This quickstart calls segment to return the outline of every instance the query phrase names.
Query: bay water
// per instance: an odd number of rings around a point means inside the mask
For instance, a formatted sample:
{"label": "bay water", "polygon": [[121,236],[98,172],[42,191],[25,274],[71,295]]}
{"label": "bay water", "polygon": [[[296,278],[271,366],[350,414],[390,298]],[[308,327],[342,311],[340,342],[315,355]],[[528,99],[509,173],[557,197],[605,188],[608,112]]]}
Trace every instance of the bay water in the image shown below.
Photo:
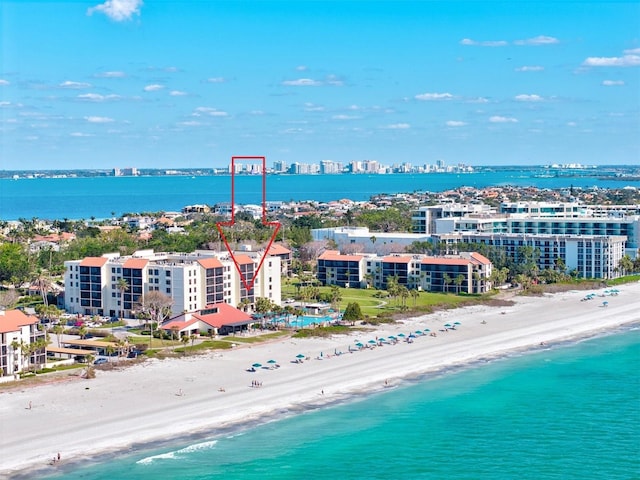
{"label": "bay water", "polygon": [[[184,206],[196,204],[212,205],[231,201],[231,177],[227,175],[209,176],[76,177],[72,178],[40,178],[0,179],[0,220],[33,219],[103,219],[130,213],[169,211],[179,211]],[[593,172],[583,176],[578,173],[570,176],[545,176],[543,171],[513,169],[461,174],[400,174],[378,175],[356,174],[330,175],[267,175],[265,197],[267,201],[313,200],[323,202],[346,198],[356,201],[367,200],[374,194],[411,193],[417,191],[439,192],[464,186],[481,188],[491,186],[536,186],[540,188],[592,188],[622,188],[634,183],[623,178],[595,176]],[[262,176],[236,176],[234,194],[236,204],[261,204],[263,198]]]}
{"label": "bay water", "polygon": [[120,455],[89,459],[86,465],[61,472],[52,478],[99,480],[116,478],[145,480],[158,478],[195,480],[223,478],[227,480],[242,479],[479,479],[638,479],[640,474],[640,329],[638,325],[612,334],[489,361],[479,361],[462,369],[405,382],[401,387],[351,399],[346,403],[290,415],[283,413],[283,419],[203,438],[177,439],[160,447],[134,450]]}

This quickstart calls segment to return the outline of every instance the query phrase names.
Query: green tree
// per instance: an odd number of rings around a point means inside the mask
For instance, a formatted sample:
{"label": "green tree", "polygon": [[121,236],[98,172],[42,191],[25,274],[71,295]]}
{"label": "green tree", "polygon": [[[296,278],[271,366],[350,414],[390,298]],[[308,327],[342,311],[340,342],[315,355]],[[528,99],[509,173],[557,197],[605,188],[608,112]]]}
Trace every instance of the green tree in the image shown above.
{"label": "green tree", "polygon": [[14,284],[20,284],[30,277],[30,267],[27,253],[25,249],[22,245],[15,243],[2,243],[0,246],[0,282],[10,282]]}
{"label": "green tree", "polygon": [[460,293],[461,285],[464,283],[465,279],[464,275],[462,274],[458,274],[455,278],[454,282],[455,282],[457,288],[457,292],[458,294]]}
{"label": "green tree", "polygon": [[618,267],[619,269],[622,273],[622,275],[625,275],[633,271],[634,266],[634,262],[631,259],[629,255],[625,255],[619,260]]}
{"label": "green tree", "polygon": [[342,318],[344,321],[351,322],[353,325],[356,321],[364,319],[360,306],[358,302],[351,302],[348,303]]}

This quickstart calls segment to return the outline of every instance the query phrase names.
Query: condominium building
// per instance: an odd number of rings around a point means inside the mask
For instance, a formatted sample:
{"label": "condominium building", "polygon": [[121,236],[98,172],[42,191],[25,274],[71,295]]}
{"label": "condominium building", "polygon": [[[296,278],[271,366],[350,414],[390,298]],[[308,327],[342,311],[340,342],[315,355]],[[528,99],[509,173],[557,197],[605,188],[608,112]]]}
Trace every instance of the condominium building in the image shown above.
{"label": "condominium building", "polygon": [[195,311],[208,305],[223,302],[236,306],[242,303],[252,306],[258,296],[267,298],[279,305],[281,300],[281,262],[278,256],[264,255],[264,251],[236,253],[233,257],[227,252],[198,251],[191,253],[157,253],[152,250],[143,250],[128,256],[112,254],[65,262],[65,309],[70,313],[130,318],[136,315],[140,301],[145,294],[152,291],[161,292],[172,298],[172,315],[186,311]]}
{"label": "condominium building", "polygon": [[420,234],[429,234],[436,233],[436,220],[444,218],[457,218],[469,215],[491,215],[496,213],[496,209],[484,204],[466,204],[449,203],[438,205],[421,207],[412,214],[412,232]]}
{"label": "condominium building", "polygon": [[46,362],[46,354],[45,347],[34,348],[38,341],[45,339],[46,331],[38,329],[39,320],[36,316],[27,315],[19,310],[0,310],[0,377],[6,377],[15,376],[32,365],[43,366]]}
{"label": "condominium building", "polygon": [[466,232],[452,232],[433,236],[433,241],[454,245],[458,243],[477,244],[484,244],[500,248],[513,263],[519,263],[522,259],[523,251],[521,247],[532,247],[538,251],[537,266],[539,270],[556,268],[557,259],[561,259],[565,265],[567,272],[575,270],[579,278],[616,278],[621,275],[617,267],[624,254],[627,237],[623,236],[570,235]]}
{"label": "condominium building", "polygon": [[318,259],[317,278],[324,285],[350,286],[360,288],[369,285],[383,289],[387,287],[390,278],[394,278],[398,284],[408,288],[436,292],[449,292],[484,293],[491,289],[489,278],[492,272],[492,264],[487,258],[475,252],[465,252],[458,255],[435,257],[424,255],[409,255],[397,254],[385,256],[370,254],[345,255],[333,250],[327,250]]}

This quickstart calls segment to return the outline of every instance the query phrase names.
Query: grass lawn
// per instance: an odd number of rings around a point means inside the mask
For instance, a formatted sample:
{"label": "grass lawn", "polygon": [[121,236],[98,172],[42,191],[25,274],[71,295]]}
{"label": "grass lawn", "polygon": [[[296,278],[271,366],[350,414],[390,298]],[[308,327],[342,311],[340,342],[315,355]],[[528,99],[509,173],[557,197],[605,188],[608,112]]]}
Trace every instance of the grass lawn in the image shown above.
{"label": "grass lawn", "polygon": [[[344,310],[349,302],[355,302],[359,304],[364,315],[374,317],[381,314],[385,315],[402,312],[402,298],[394,299],[390,297],[379,298],[375,295],[386,295],[386,291],[372,288],[368,289],[340,288],[340,294],[342,298],[340,302],[340,309]],[[409,310],[425,313],[441,308],[453,308],[471,303],[480,302],[487,298],[491,298],[491,295],[458,295],[454,293],[441,293],[419,292],[417,298],[409,297],[404,301]],[[295,298],[296,288],[291,285],[283,285],[282,292],[282,298]],[[321,293],[330,291],[330,287],[318,287]]]}

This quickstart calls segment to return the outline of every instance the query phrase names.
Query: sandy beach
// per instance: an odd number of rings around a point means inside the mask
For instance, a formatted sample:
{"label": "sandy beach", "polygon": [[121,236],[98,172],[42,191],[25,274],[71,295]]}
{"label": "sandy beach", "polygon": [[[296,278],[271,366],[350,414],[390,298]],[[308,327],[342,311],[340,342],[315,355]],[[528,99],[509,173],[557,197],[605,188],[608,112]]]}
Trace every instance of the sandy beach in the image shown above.
{"label": "sandy beach", "polygon": [[[150,360],[127,368],[98,372],[94,380],[75,378],[62,382],[8,390],[0,392],[0,478],[28,477],[38,470],[49,472],[82,461],[99,461],[105,454],[134,448],[138,445],[166,440],[201,432],[213,435],[239,425],[251,426],[284,415],[389,387],[399,387],[407,380],[443,370],[513,353],[548,347],[559,342],[587,337],[600,332],[612,331],[625,324],[640,321],[640,282],[619,287],[619,294],[581,302],[587,292],[575,291],[540,297],[515,297],[516,305],[507,307],[476,306],[440,312],[327,339],[287,339],[263,344],[238,346],[234,349],[172,360]],[[357,348],[357,342],[369,347],[382,338],[387,339],[394,335],[399,342],[384,343],[373,348]],[[270,366],[269,360],[275,360],[280,368],[256,368],[255,372],[246,371],[255,363]],[[52,467],[48,464],[59,452],[62,460]],[[429,329],[428,333],[409,338],[412,333]],[[444,324],[451,324],[455,329],[445,329]],[[605,289],[593,292],[601,296]]]}

